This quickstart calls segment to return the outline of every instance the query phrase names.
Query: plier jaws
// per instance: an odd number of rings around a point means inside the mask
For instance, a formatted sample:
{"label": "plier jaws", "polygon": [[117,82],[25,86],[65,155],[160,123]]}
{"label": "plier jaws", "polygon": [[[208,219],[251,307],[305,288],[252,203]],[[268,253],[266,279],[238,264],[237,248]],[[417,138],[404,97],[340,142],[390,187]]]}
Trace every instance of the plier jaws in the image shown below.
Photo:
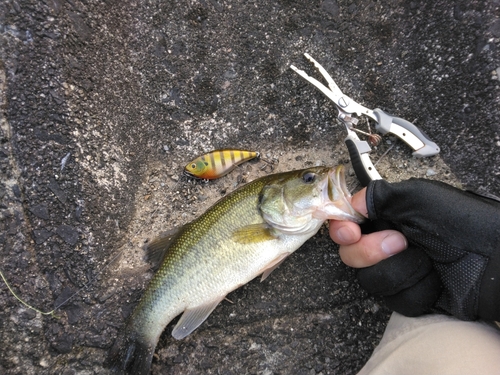
{"label": "plier jaws", "polygon": [[325,69],[314,59],[309,54],[305,53],[305,57],[314,64],[315,68],[321,73],[328,85],[328,87],[295,66],[291,64],[290,68],[306,80],[310,82],[332,101],[333,101],[339,112],[338,118],[346,127],[348,135],[345,140],[355,172],[358,178],[363,185],[367,185],[371,179],[382,179],[370,160],[369,155],[371,148],[368,142],[360,140],[356,132],[362,132],[354,127],[357,123],[359,119],[352,115],[360,116],[366,116],[375,122],[375,129],[382,134],[392,133],[404,141],[414,150],[413,155],[419,157],[431,156],[440,152],[439,147],[433,142],[417,127],[413,124],[403,119],[393,116],[379,109],[370,110],[343,93],[335,82]]}
{"label": "plier jaws", "polygon": [[315,68],[317,68],[327,82],[328,84],[328,88],[316,79],[310,76],[304,71],[299,69],[293,65],[289,67],[315,86],[326,95],[329,99],[333,101],[340,111],[345,113],[347,115],[354,113],[359,116],[365,115],[376,121],[376,117],[374,116],[373,111],[356,102],[346,95],[344,95],[336,83],[324,68],[313,58],[308,54],[304,52],[304,56],[313,63]]}

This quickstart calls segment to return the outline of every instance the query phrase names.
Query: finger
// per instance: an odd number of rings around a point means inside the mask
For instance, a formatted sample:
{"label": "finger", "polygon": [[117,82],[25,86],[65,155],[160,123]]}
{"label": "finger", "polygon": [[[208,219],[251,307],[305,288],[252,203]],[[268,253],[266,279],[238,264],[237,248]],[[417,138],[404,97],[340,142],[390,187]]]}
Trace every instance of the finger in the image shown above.
{"label": "finger", "polygon": [[361,236],[361,230],[358,224],[351,222],[345,221],[331,220],[329,223],[329,230],[332,240],[341,245],[349,245],[354,243],[360,240]]}
{"label": "finger", "polygon": [[340,246],[339,253],[343,262],[349,266],[357,268],[369,267],[407,248],[408,243],[405,237],[399,232],[392,230],[386,230],[384,231],[376,232],[366,235],[362,235],[359,241],[355,243]]}
{"label": "finger", "polygon": [[352,196],[352,199],[351,204],[354,209],[361,214],[366,217],[368,217],[368,214],[366,202],[366,188],[364,188]]}
{"label": "finger", "polygon": [[[361,231],[358,225],[352,222],[332,220],[329,222],[330,234],[332,240],[341,245],[348,245],[357,242],[361,237]],[[367,217],[366,198],[366,188],[365,188],[355,194],[352,198],[351,204],[355,210]]]}

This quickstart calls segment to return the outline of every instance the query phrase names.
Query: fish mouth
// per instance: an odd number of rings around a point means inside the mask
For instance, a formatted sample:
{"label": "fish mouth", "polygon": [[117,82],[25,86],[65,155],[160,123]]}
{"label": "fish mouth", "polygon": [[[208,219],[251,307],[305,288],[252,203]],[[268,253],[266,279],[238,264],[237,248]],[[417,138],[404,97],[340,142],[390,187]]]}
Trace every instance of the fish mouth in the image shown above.
{"label": "fish mouth", "polygon": [[351,202],[352,196],[347,186],[345,176],[345,169],[343,165],[339,165],[336,167],[331,169],[328,174],[327,183],[327,188],[323,190],[328,195],[324,197],[326,202],[328,202],[336,208],[340,212],[335,219],[353,221],[359,223],[363,222],[366,219],[352,207]]}
{"label": "fish mouth", "polygon": [[199,179],[201,178],[192,173],[186,170],[185,171],[184,169],[183,174],[188,177],[191,177]]}

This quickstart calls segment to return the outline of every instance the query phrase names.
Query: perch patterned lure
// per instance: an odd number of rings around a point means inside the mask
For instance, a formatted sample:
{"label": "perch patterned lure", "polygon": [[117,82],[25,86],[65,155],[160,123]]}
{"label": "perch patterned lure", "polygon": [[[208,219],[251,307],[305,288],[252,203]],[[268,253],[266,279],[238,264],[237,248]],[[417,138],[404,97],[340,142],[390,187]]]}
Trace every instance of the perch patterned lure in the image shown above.
{"label": "perch patterned lure", "polygon": [[260,153],[252,151],[227,149],[218,150],[212,151],[197,158],[192,161],[185,166],[184,170],[187,175],[201,179],[206,179],[210,180],[219,178],[225,175],[242,163],[252,159],[260,157]]}

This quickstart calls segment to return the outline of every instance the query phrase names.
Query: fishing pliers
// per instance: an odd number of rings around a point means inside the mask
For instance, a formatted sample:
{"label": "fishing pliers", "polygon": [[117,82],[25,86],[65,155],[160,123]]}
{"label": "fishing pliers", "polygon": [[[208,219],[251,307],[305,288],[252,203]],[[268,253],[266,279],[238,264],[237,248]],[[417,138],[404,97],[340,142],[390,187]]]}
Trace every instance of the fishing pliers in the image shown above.
{"label": "fishing pliers", "polygon": [[372,134],[362,132],[354,127],[359,120],[355,116],[366,116],[375,121],[375,129],[382,134],[391,133],[404,141],[414,150],[413,155],[417,157],[426,157],[438,154],[441,149],[433,142],[415,125],[403,119],[391,115],[378,108],[373,110],[369,109],[358,103],[342,92],[327,71],[315,60],[309,54],[305,53],[305,57],[313,63],[328,83],[328,87],[293,65],[289,66],[298,74],[315,86],[334,102],[339,112],[338,119],[345,125],[348,135],[345,140],[353,167],[357,177],[361,184],[365,187],[372,180],[382,178],[374,166],[369,156],[371,149],[369,143],[358,138],[357,131],[368,135]]}

